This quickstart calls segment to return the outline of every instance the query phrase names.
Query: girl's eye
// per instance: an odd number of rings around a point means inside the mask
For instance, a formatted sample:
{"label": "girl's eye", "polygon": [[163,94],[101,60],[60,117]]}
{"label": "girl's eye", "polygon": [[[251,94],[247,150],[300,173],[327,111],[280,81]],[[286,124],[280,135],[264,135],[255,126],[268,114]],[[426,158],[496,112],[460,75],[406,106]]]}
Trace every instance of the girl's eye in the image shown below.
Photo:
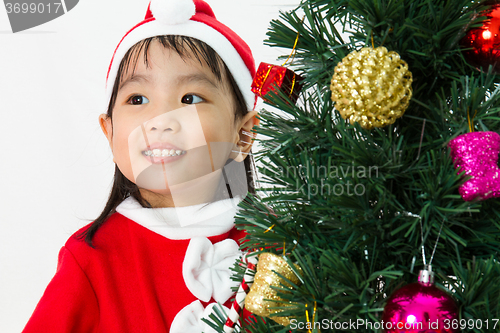
{"label": "girl's eye", "polygon": [[184,104],[196,104],[204,101],[202,98],[196,95],[192,94],[187,94],[183,96],[181,102]]}
{"label": "girl's eye", "polygon": [[138,105],[145,104],[149,103],[149,101],[146,97],[139,95],[134,95],[136,96],[132,96],[129,100],[129,103],[133,105]]}

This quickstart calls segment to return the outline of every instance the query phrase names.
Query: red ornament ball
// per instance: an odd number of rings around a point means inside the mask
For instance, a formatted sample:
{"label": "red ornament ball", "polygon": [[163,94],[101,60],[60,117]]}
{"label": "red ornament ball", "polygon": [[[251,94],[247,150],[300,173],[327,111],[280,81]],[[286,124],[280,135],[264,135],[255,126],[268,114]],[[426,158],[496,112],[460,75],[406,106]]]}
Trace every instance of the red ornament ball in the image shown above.
{"label": "red ornament ball", "polygon": [[427,283],[417,282],[405,286],[397,290],[390,296],[384,309],[382,319],[383,321],[382,325],[386,333],[459,333],[460,324],[458,318],[458,308],[452,297],[445,292],[439,289],[433,283]]}
{"label": "red ornament ball", "polygon": [[483,25],[478,28],[474,28],[469,30],[460,42],[461,47],[471,49],[463,52],[465,59],[479,70],[487,72],[489,65],[492,65],[495,73],[500,73],[500,1],[488,1],[484,3],[484,5],[491,5],[491,8],[482,13],[481,16],[486,16],[487,20],[483,21]]}

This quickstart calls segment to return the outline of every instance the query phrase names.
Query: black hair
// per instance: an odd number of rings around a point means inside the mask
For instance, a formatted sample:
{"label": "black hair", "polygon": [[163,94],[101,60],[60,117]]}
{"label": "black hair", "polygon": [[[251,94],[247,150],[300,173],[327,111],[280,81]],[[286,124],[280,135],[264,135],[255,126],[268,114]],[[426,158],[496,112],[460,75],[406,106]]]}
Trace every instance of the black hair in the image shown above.
{"label": "black hair", "polygon": [[[175,51],[181,58],[185,59],[193,56],[203,65],[207,65],[220,83],[227,79],[232,92],[235,108],[235,123],[244,117],[248,112],[245,100],[233,76],[222,59],[209,45],[195,38],[175,35],[165,35],[147,38],[137,43],[128,50],[121,61],[115,81],[107,111],[107,115],[111,120],[120,84],[132,63],[134,72],[138,60],[142,52],[146,66],[148,66],[148,51],[152,41],[159,41],[165,48]],[[151,204],[141,196],[138,186],[126,178],[115,163],[115,171],[112,188],[107,202],[101,214],[82,232],[77,236],[93,248],[92,238],[109,216],[116,212],[116,207],[127,198],[132,195],[143,207],[152,208]],[[257,175],[255,171],[255,163],[250,151],[244,162],[248,192],[256,196],[254,179]],[[224,182],[220,182],[225,188],[217,189],[214,201],[233,196],[230,187]],[[247,196],[243,199],[250,204],[252,204]]]}

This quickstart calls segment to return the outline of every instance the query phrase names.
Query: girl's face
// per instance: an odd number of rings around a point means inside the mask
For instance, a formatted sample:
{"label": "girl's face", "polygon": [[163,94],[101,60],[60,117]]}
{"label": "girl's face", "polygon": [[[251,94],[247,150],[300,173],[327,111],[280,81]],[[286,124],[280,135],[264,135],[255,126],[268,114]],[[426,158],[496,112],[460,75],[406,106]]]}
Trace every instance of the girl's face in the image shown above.
{"label": "girl's face", "polygon": [[[247,141],[246,137],[240,137],[241,129],[249,131],[258,121],[255,117],[256,111],[249,112],[242,120],[235,123],[235,108],[230,86],[225,78],[220,83],[207,66],[202,66],[193,55],[183,58],[155,41],[150,46],[148,56],[149,68],[144,63],[143,53],[139,58],[133,76],[131,70],[125,75],[117,94],[116,102],[110,119],[104,114],[100,116],[100,123],[112,150],[115,162],[123,175],[138,186],[144,198],[155,206],[171,207],[191,205],[211,201],[222,175],[221,171],[228,159],[232,158],[242,169],[241,177],[246,178],[244,166],[242,161],[251,147],[243,147],[243,154],[233,153],[241,148],[240,139]],[[160,200],[150,192],[160,194]]]}

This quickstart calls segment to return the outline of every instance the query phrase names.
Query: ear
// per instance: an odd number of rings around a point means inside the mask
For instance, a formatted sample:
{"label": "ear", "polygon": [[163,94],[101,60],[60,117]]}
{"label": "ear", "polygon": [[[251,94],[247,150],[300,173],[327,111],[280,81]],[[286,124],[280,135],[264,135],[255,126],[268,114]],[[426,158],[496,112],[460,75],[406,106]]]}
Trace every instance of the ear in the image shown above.
{"label": "ear", "polygon": [[256,133],[251,132],[256,125],[257,127],[260,123],[260,118],[258,118],[258,112],[254,110],[248,112],[243,118],[240,123],[240,126],[238,131],[239,135],[238,142],[235,143],[237,148],[241,151],[235,159],[238,162],[242,162],[247,156],[249,154],[255,139]]}
{"label": "ear", "polygon": [[[112,121],[110,117],[106,114],[102,114],[100,115],[99,116],[99,122],[101,129],[106,137],[108,141],[110,147],[113,152],[112,135],[113,137],[112,128]],[[114,158],[113,157],[113,162],[115,162]]]}

